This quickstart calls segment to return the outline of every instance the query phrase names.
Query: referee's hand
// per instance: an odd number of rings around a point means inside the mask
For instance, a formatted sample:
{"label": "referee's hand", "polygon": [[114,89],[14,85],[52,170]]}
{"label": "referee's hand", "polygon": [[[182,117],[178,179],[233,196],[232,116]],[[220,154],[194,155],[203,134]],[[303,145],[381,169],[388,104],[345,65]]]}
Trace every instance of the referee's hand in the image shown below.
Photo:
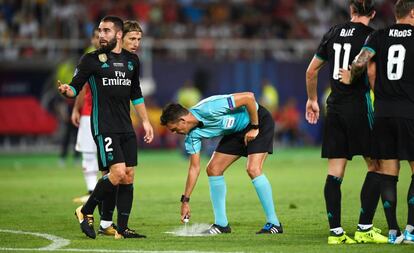
{"label": "referee's hand", "polygon": [[319,118],[319,115],[320,111],[319,106],[317,100],[314,100],[308,99],[306,105],[306,110],[305,117],[309,124],[316,124]]}

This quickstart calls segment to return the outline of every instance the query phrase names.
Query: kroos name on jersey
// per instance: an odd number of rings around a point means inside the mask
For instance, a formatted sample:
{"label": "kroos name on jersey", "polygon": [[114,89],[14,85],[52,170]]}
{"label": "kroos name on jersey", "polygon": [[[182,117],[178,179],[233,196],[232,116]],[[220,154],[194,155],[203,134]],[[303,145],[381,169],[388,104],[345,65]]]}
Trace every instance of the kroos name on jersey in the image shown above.
{"label": "kroos name on jersey", "polygon": [[412,31],[411,29],[407,30],[404,30],[390,29],[389,34],[390,37],[408,37],[412,35]]}

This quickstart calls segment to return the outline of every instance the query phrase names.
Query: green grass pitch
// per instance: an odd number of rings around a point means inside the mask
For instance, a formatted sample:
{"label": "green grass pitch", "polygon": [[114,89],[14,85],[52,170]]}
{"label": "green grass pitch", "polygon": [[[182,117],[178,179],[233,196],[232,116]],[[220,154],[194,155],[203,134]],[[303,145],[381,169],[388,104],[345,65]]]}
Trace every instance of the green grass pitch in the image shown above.
{"label": "green grass pitch", "polygon": [[[321,153],[318,148],[278,150],[268,158],[264,170],[272,185],[277,214],[284,227],[284,234],[276,235],[254,235],[265,223],[264,215],[252,184],[245,171],[246,160],[242,158],[226,172],[225,177],[227,184],[227,211],[229,220],[233,230],[233,234],[205,237],[177,237],[164,233],[183,226],[179,221],[180,204],[179,199],[183,191],[186,178],[188,162],[175,151],[145,151],[139,153],[139,165],[136,171],[134,203],[129,226],[148,236],[148,239],[132,240],[115,240],[109,237],[99,237],[95,240],[89,239],[80,232],[79,225],[73,214],[76,204],[72,203],[72,198],[81,195],[86,191],[79,163],[71,163],[65,168],[57,167],[58,159],[53,155],[0,155],[0,230],[11,230],[50,234],[70,240],[70,244],[64,247],[59,251],[82,251],[99,249],[103,252],[115,252],[120,250],[147,251],[204,251],[227,252],[405,252],[414,250],[413,245],[349,245],[327,246],[328,227],[323,196],[323,186],[326,178],[327,162],[319,158]],[[359,201],[359,194],[366,170],[363,160],[359,157],[348,163],[347,171],[342,186],[342,225],[349,234],[353,235],[357,223],[360,206]],[[204,169],[208,159],[204,159],[199,180],[191,199],[192,216],[191,223],[210,223],[214,221],[209,195],[207,176]],[[32,249],[44,247],[50,244],[48,240],[35,236],[0,232],[0,252],[8,248],[21,248]],[[398,189],[398,211],[400,226],[405,227],[407,212],[406,196],[411,177],[411,173],[406,161],[402,165]],[[386,231],[386,221],[380,204],[374,221],[376,226]],[[95,229],[99,220],[95,212]]]}

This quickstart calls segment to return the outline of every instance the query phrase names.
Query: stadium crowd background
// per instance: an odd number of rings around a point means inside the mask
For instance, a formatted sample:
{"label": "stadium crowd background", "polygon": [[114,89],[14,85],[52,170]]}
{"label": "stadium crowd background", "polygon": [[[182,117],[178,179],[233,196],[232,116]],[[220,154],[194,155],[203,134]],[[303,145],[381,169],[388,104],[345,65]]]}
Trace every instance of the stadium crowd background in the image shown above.
{"label": "stadium crowd background", "polygon": [[[26,57],[44,56],[44,49],[49,43],[38,43],[44,40],[64,39],[72,41],[88,39],[93,29],[102,17],[109,13],[128,19],[138,20],[143,28],[146,38],[161,39],[187,39],[191,38],[214,39],[293,39],[297,40],[306,39],[315,39],[319,40],[331,25],[348,19],[348,6],[347,1],[341,0],[228,0],[224,1],[212,0],[101,0],[59,0],[55,1],[41,0],[1,0],[0,5],[0,34],[2,53],[2,58],[15,59]],[[392,1],[377,0],[377,16],[374,22],[373,27],[382,26],[393,21]],[[26,44],[26,46],[14,47],[20,43]],[[32,40],[30,45],[26,40]]]}
{"label": "stadium crowd background", "polygon": [[[315,144],[319,142],[321,125],[314,127],[307,125],[303,119],[304,104],[306,100],[305,87],[305,68],[324,33],[334,24],[348,20],[348,0],[178,0],[56,0],[0,0],[0,7],[0,113],[0,150],[12,150],[16,147],[26,149],[31,146],[46,146],[68,141],[67,136],[73,135],[68,119],[70,115],[70,104],[56,94],[55,81],[58,77],[69,82],[77,61],[87,47],[93,29],[102,17],[109,14],[139,21],[143,28],[144,34],[139,55],[143,66],[141,73],[142,83],[150,113],[158,135],[163,136],[163,140],[156,140],[153,147],[175,147],[176,141],[161,128],[157,127],[160,108],[166,103],[177,99],[179,91],[191,86],[199,90],[200,98],[211,95],[250,90],[264,103],[268,102],[278,124],[278,142],[290,145]],[[376,29],[393,22],[393,0],[377,0],[377,15],[372,25]],[[321,102],[326,98],[324,94],[328,85],[325,71],[319,77],[323,80],[319,86]]]}

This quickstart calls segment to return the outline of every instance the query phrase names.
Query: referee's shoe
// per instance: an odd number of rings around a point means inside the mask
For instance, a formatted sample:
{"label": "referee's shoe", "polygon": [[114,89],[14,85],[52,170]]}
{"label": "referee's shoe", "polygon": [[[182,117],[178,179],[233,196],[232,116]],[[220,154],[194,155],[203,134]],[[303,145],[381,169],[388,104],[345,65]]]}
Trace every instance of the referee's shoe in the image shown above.
{"label": "referee's shoe", "polygon": [[258,234],[279,234],[283,233],[283,229],[281,224],[278,226],[274,224],[270,223],[266,223],[262,229],[259,231],[255,233]]}
{"label": "referee's shoe", "polygon": [[93,225],[94,219],[92,214],[84,215],[81,211],[81,210],[83,206],[81,204],[75,211],[75,215],[77,218],[80,224],[81,229],[84,234],[93,239],[97,238],[96,237],[96,234]]}
{"label": "referee's shoe", "polygon": [[229,225],[228,225],[224,227],[216,224],[212,224],[209,229],[208,229],[201,233],[204,234],[209,234],[213,235],[225,233],[231,233],[231,229]]}

